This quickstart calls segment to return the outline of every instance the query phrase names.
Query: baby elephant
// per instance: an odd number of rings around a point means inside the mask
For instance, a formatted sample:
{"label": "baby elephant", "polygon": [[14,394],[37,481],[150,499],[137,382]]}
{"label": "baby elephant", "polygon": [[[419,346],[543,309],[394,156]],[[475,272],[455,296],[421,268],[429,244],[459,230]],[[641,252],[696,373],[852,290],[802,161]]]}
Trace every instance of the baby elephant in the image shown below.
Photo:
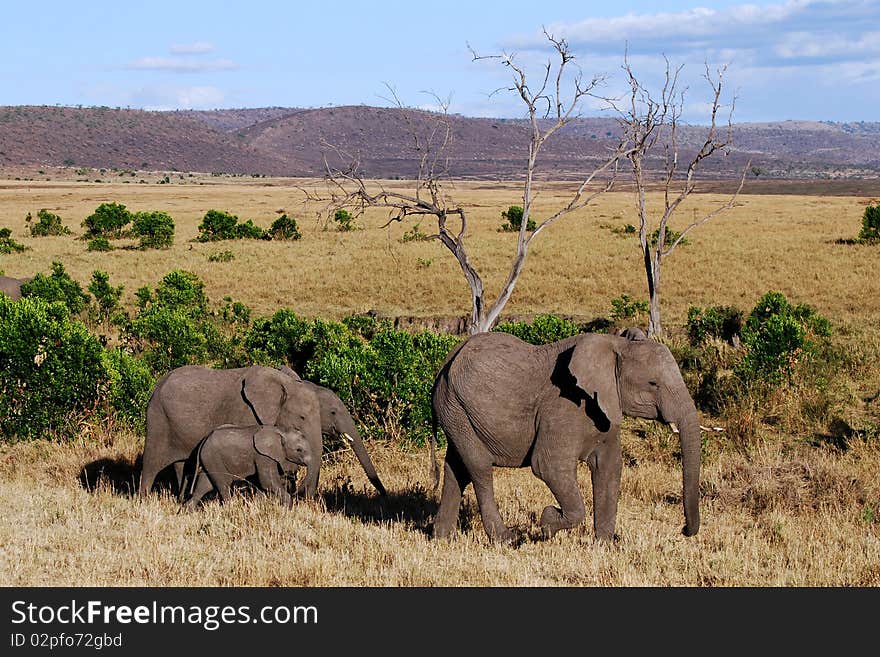
{"label": "baby elephant", "polygon": [[223,501],[227,501],[231,494],[232,483],[256,474],[260,487],[264,492],[278,496],[284,503],[290,504],[292,500],[281,472],[295,472],[299,466],[316,467],[314,456],[304,435],[296,429],[284,431],[274,426],[245,426],[226,424],[216,428],[196,446],[193,452],[194,471],[189,496],[183,507],[191,511],[209,491],[216,490]]}

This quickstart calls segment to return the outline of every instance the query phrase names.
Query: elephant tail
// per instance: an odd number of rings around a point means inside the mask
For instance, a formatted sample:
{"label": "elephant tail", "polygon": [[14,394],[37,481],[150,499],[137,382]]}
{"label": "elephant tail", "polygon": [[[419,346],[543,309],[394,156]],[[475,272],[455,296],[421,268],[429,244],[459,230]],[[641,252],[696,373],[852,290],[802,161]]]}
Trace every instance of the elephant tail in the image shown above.
{"label": "elephant tail", "polygon": [[201,440],[193,451],[192,462],[192,473],[187,494],[187,498],[192,497],[198,477],[199,473],[202,468],[202,463],[201,454],[204,444],[207,442],[208,436],[207,436]]}
{"label": "elephant tail", "polygon": [[432,408],[432,430],[430,438],[431,472],[432,470],[432,489],[434,494],[436,494],[439,487],[440,477],[440,471],[437,456],[437,440],[438,422],[436,414]]}

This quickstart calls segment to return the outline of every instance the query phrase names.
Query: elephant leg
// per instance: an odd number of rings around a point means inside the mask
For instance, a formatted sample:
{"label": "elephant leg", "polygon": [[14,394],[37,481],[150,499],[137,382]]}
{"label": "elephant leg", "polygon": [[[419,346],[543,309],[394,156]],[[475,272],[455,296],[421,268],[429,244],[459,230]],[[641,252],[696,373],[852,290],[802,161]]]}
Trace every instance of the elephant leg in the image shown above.
{"label": "elephant leg", "polygon": [[622,466],[622,458],[620,442],[619,429],[613,428],[605,440],[599,444],[589,457],[588,462],[591,472],[593,495],[593,509],[594,531],[597,539],[604,540],[612,540],[615,532],[616,521]]}
{"label": "elephant leg", "polygon": [[577,457],[566,458],[541,450],[535,454],[532,463],[532,469],[535,475],[547,484],[551,492],[560,504],[559,508],[552,506],[545,507],[541,515],[540,524],[545,538],[550,538],[559,530],[572,528],[584,522],[586,515],[584,500],[577,481]]}
{"label": "elephant leg", "polygon": [[162,453],[158,451],[148,443],[144,451],[142,459],[142,468],[139,489],[139,495],[143,497],[149,494],[154,484],[156,477],[161,470],[168,465],[168,462]]}
{"label": "elephant leg", "polygon": [[186,492],[184,471],[185,461],[177,461],[173,464],[177,488],[177,495],[179,501],[183,502],[186,496]]}
{"label": "elephant leg", "polygon": [[464,490],[471,481],[470,476],[453,444],[449,442],[445,459],[443,485],[440,504],[434,520],[433,533],[434,538],[446,538],[451,534],[457,523],[459,510]]}
{"label": "elephant leg", "polygon": [[186,511],[193,511],[205,495],[214,489],[214,486],[204,472],[200,472],[197,476],[192,494],[183,506]]}
{"label": "elephant leg", "polygon": [[266,494],[278,497],[285,505],[289,505],[291,501],[291,497],[287,490],[286,483],[282,478],[279,469],[278,463],[270,458],[260,456],[255,461],[255,465],[260,486]]}

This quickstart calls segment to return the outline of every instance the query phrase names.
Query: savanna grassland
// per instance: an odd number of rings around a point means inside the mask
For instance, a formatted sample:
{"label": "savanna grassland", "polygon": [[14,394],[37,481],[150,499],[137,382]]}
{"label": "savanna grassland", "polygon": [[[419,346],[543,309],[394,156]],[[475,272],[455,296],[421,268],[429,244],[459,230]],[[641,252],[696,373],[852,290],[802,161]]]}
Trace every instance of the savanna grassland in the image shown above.
{"label": "savanna grassland", "polygon": [[[748,184],[734,208],[701,227],[664,263],[662,306],[670,340],[680,339],[689,306],[734,305],[748,312],[766,291],[778,290],[794,303],[807,303],[831,321],[833,342],[844,365],[823,390],[791,385],[726,417],[703,416],[705,445],[701,480],[703,524],[697,536],[684,539],[677,441],[667,428],[647,422],[627,421],[623,431],[624,459],[616,544],[595,544],[591,524],[539,541],[538,517],[553,496],[529,471],[496,470],[496,493],[503,516],[524,535],[519,547],[490,546],[483,531],[472,490],[465,495],[460,532],[448,541],[431,541],[425,532],[436,509],[427,451],[376,439],[367,444],[390,496],[379,500],[350,451],[328,455],[322,468],[319,500],[287,509],[261,496],[241,495],[224,507],[213,501],[196,513],[182,515],[168,493],[140,500],[129,493],[138,476],[143,437],[111,426],[85,427],[79,439],[65,443],[42,440],[1,444],[0,455],[0,582],[6,585],[493,586],[880,586],[880,301],[877,285],[878,247],[834,242],[856,236],[865,206],[879,199],[868,196],[749,194]],[[463,315],[469,312],[469,291],[455,260],[436,241],[400,241],[415,222],[386,224],[387,214],[375,210],[358,219],[361,230],[340,233],[317,217],[318,203],[304,204],[310,181],[173,175],[169,184],[99,183],[64,180],[0,180],[0,224],[31,249],[0,259],[5,275],[22,277],[48,271],[55,259],[83,284],[97,268],[109,273],[112,284],[125,284],[124,304],[134,305],[134,291],[178,267],[199,275],[212,302],[229,296],[265,316],[284,306],[304,315],[335,318],[372,309],[391,316]],[[625,190],[610,193],[539,235],[505,314],[557,313],[587,320],[610,314],[611,300],[624,294],[645,299],[645,277],[635,239],[612,231],[636,220],[633,194]],[[515,235],[498,231],[502,210],[521,201],[518,184],[485,182],[458,182],[447,190],[469,211],[469,252],[492,296],[507,275]],[[177,224],[174,246],[168,250],[87,252],[79,222],[101,203],[115,201],[135,210],[165,210]],[[300,241],[194,242],[202,216],[210,208],[226,210],[266,228],[282,210],[299,220]],[[59,215],[75,235],[31,238],[23,218],[44,207]],[[693,194],[671,226],[679,231],[690,219],[728,200],[725,194]],[[534,212],[538,218],[567,202],[570,184],[543,184]],[[578,476],[589,506],[591,495],[589,470],[582,464]],[[227,249],[235,255],[230,262],[211,262],[208,256]],[[659,209],[663,197],[654,193],[649,203]],[[433,232],[426,219],[420,231]]]}

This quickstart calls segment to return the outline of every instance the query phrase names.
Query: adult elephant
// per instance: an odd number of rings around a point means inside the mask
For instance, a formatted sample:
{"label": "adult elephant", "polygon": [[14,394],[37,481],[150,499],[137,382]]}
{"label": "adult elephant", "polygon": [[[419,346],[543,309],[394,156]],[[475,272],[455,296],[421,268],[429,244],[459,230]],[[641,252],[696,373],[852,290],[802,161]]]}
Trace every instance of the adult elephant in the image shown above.
{"label": "adult elephant", "polygon": [[17,278],[4,276],[0,276],[0,293],[4,293],[13,300],[18,300],[22,298],[21,288],[22,284],[29,282],[32,278]]}
{"label": "adult elephant", "polygon": [[448,438],[441,499],[432,530],[437,538],[449,535],[454,528],[463,491],[469,483],[473,483],[484,527],[491,540],[508,542],[514,537],[500,517],[493,490],[492,467],[528,467],[547,484],[561,507],[547,506],[540,521],[545,537],[585,521],[585,506],[576,477],[577,461],[587,461],[592,475],[594,532],[598,539],[612,539],[615,529],[622,459],[619,432],[622,415],[660,420],[677,425],[681,443],[683,474],[684,535],[693,536],[699,529],[699,480],[701,437],[697,411],[669,348],[653,340],[634,340],[612,335],[584,334],[536,347],[503,332],[475,334],[450,353],[436,378],[432,393],[433,412]]}
{"label": "adult elephant", "polygon": [[[173,464],[177,479],[178,493],[182,492],[184,463],[198,443],[220,425],[276,425],[281,431],[296,430],[302,433],[313,454],[321,455],[322,443],[319,401],[311,387],[271,367],[257,366],[228,369],[213,369],[203,366],[191,365],[177,368],[168,373],[156,384],[147,407],[145,444],[139,493],[143,496],[149,494],[158,472]],[[312,498],[317,492],[320,458],[314,467],[308,469],[298,492]]]}
{"label": "adult elephant", "polygon": [[320,408],[321,430],[322,434],[337,439],[342,439],[349,443],[369,480],[381,495],[387,495],[386,490],[379,477],[364,444],[363,440],[350,413],[336,393],[326,387],[301,379],[295,371],[287,366],[279,366],[280,371],[301,382],[314,392],[318,400]]}

